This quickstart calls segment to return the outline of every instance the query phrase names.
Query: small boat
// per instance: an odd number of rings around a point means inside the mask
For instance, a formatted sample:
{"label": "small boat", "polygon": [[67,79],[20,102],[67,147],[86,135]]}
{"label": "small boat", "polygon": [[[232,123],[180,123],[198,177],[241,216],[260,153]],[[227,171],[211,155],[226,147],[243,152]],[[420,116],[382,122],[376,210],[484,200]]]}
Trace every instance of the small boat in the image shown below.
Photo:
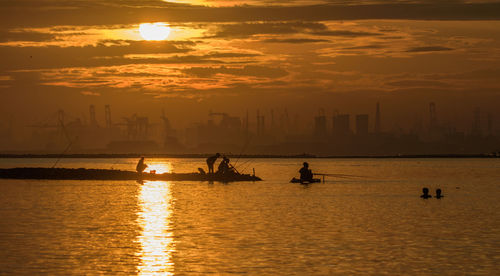
{"label": "small boat", "polygon": [[309,181],[304,181],[300,179],[294,177],[294,178],[291,179],[290,183],[297,183],[304,184],[317,183],[321,182],[321,179],[315,178],[314,178]]}
{"label": "small boat", "polygon": [[225,182],[248,181],[261,181],[262,179],[254,175],[237,173],[221,174],[191,173],[165,173],[161,174],[151,173],[145,173],[139,174],[133,171],[112,170],[108,169],[64,168],[41,168],[28,167],[24,168],[20,168],[0,169],[0,178],[7,179],[30,179],[65,180],[153,180],[176,181],[210,181]]}

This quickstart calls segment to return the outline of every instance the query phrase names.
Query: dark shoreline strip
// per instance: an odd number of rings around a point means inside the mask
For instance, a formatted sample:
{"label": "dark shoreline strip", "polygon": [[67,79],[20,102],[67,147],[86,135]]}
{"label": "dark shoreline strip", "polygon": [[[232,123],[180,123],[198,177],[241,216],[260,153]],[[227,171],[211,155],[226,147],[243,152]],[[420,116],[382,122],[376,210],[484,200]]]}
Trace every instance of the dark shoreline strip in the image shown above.
{"label": "dark shoreline strip", "polygon": [[19,168],[12,168],[4,169],[0,168],[0,179],[33,179],[56,180],[135,180],[140,181],[145,180],[158,181],[203,181],[222,182],[261,181],[262,179],[254,175],[244,174],[223,174],[225,175],[215,174],[185,173],[166,173],[162,174],[148,173],[139,174],[133,171],[101,169],[71,168],[54,168],[32,167],[23,167]]}

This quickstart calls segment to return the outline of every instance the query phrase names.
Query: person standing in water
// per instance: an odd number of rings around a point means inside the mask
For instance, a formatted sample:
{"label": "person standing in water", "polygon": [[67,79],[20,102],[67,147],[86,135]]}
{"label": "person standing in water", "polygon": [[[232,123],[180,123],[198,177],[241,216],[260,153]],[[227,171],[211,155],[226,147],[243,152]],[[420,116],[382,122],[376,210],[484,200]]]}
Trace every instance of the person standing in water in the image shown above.
{"label": "person standing in water", "polygon": [[441,194],[443,193],[442,192],[441,189],[437,188],[439,189],[436,189],[436,196],[434,196],[438,199],[442,198],[443,197],[445,196]]}
{"label": "person standing in water", "polygon": [[206,159],[206,161],[208,168],[208,173],[214,173],[214,165],[216,161],[220,156],[220,155],[221,154],[217,153],[213,156],[211,156]]}
{"label": "person standing in water", "polygon": [[137,162],[136,170],[139,174],[143,174],[141,173],[149,166],[144,163],[144,157],[141,157],[138,163]]}
{"label": "person standing in water", "polygon": [[432,198],[432,195],[429,194],[429,189],[425,187],[422,190],[423,194],[420,197],[425,199]]}

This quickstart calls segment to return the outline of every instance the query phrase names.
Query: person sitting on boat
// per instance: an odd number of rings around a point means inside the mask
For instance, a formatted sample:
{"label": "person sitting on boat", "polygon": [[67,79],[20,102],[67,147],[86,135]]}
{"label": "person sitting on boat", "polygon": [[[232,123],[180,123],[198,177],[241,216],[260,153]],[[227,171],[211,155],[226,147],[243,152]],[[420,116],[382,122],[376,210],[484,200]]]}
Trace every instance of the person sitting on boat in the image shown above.
{"label": "person sitting on boat", "polygon": [[141,174],[148,166],[148,165],[144,163],[144,157],[141,157],[136,167],[137,172]]}
{"label": "person sitting on boat", "polygon": [[217,153],[213,156],[211,156],[206,159],[206,161],[208,168],[208,173],[214,173],[214,165],[216,161],[220,156],[220,155],[221,154]]}
{"label": "person sitting on boat", "polygon": [[429,189],[425,187],[422,190],[423,194],[420,197],[425,199],[432,198],[432,195],[429,195]]}
{"label": "person sitting on boat", "polygon": [[300,181],[303,182],[305,181],[310,182],[313,180],[313,175],[312,170],[309,169],[309,165],[306,161],[305,163],[304,161],[303,166],[299,171],[300,175]]}
{"label": "person sitting on boat", "polygon": [[224,156],[223,159],[220,164],[219,164],[217,173],[220,174],[226,174],[230,172],[231,171],[229,162],[229,158],[228,158]]}

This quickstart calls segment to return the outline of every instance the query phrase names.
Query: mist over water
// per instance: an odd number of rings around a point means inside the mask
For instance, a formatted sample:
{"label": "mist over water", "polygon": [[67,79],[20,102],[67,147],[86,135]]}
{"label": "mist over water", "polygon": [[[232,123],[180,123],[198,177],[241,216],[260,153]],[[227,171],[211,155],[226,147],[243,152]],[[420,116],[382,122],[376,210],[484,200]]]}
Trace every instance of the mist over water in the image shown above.
{"label": "mist over water", "polygon": [[[313,172],[349,175],[341,177],[327,177],[326,182],[305,186],[289,183],[305,159],[238,159],[237,168],[250,173],[253,168],[264,181],[231,183],[184,182],[86,181],[0,180],[0,245],[3,249],[0,254],[0,274],[12,275],[40,273],[55,275],[82,274],[173,275],[177,274],[238,273],[291,275],[295,274],[338,275],[361,274],[459,274],[494,275],[500,272],[498,268],[500,241],[498,208],[500,160],[492,159],[308,159]],[[137,159],[64,159],[60,167],[79,167],[132,169]],[[147,163],[176,172],[190,172],[205,165],[203,159],[148,159]],[[0,167],[37,166],[52,166],[54,159],[1,159]],[[442,188],[445,198],[420,199],[421,187],[428,187],[433,196],[436,188]]]}

